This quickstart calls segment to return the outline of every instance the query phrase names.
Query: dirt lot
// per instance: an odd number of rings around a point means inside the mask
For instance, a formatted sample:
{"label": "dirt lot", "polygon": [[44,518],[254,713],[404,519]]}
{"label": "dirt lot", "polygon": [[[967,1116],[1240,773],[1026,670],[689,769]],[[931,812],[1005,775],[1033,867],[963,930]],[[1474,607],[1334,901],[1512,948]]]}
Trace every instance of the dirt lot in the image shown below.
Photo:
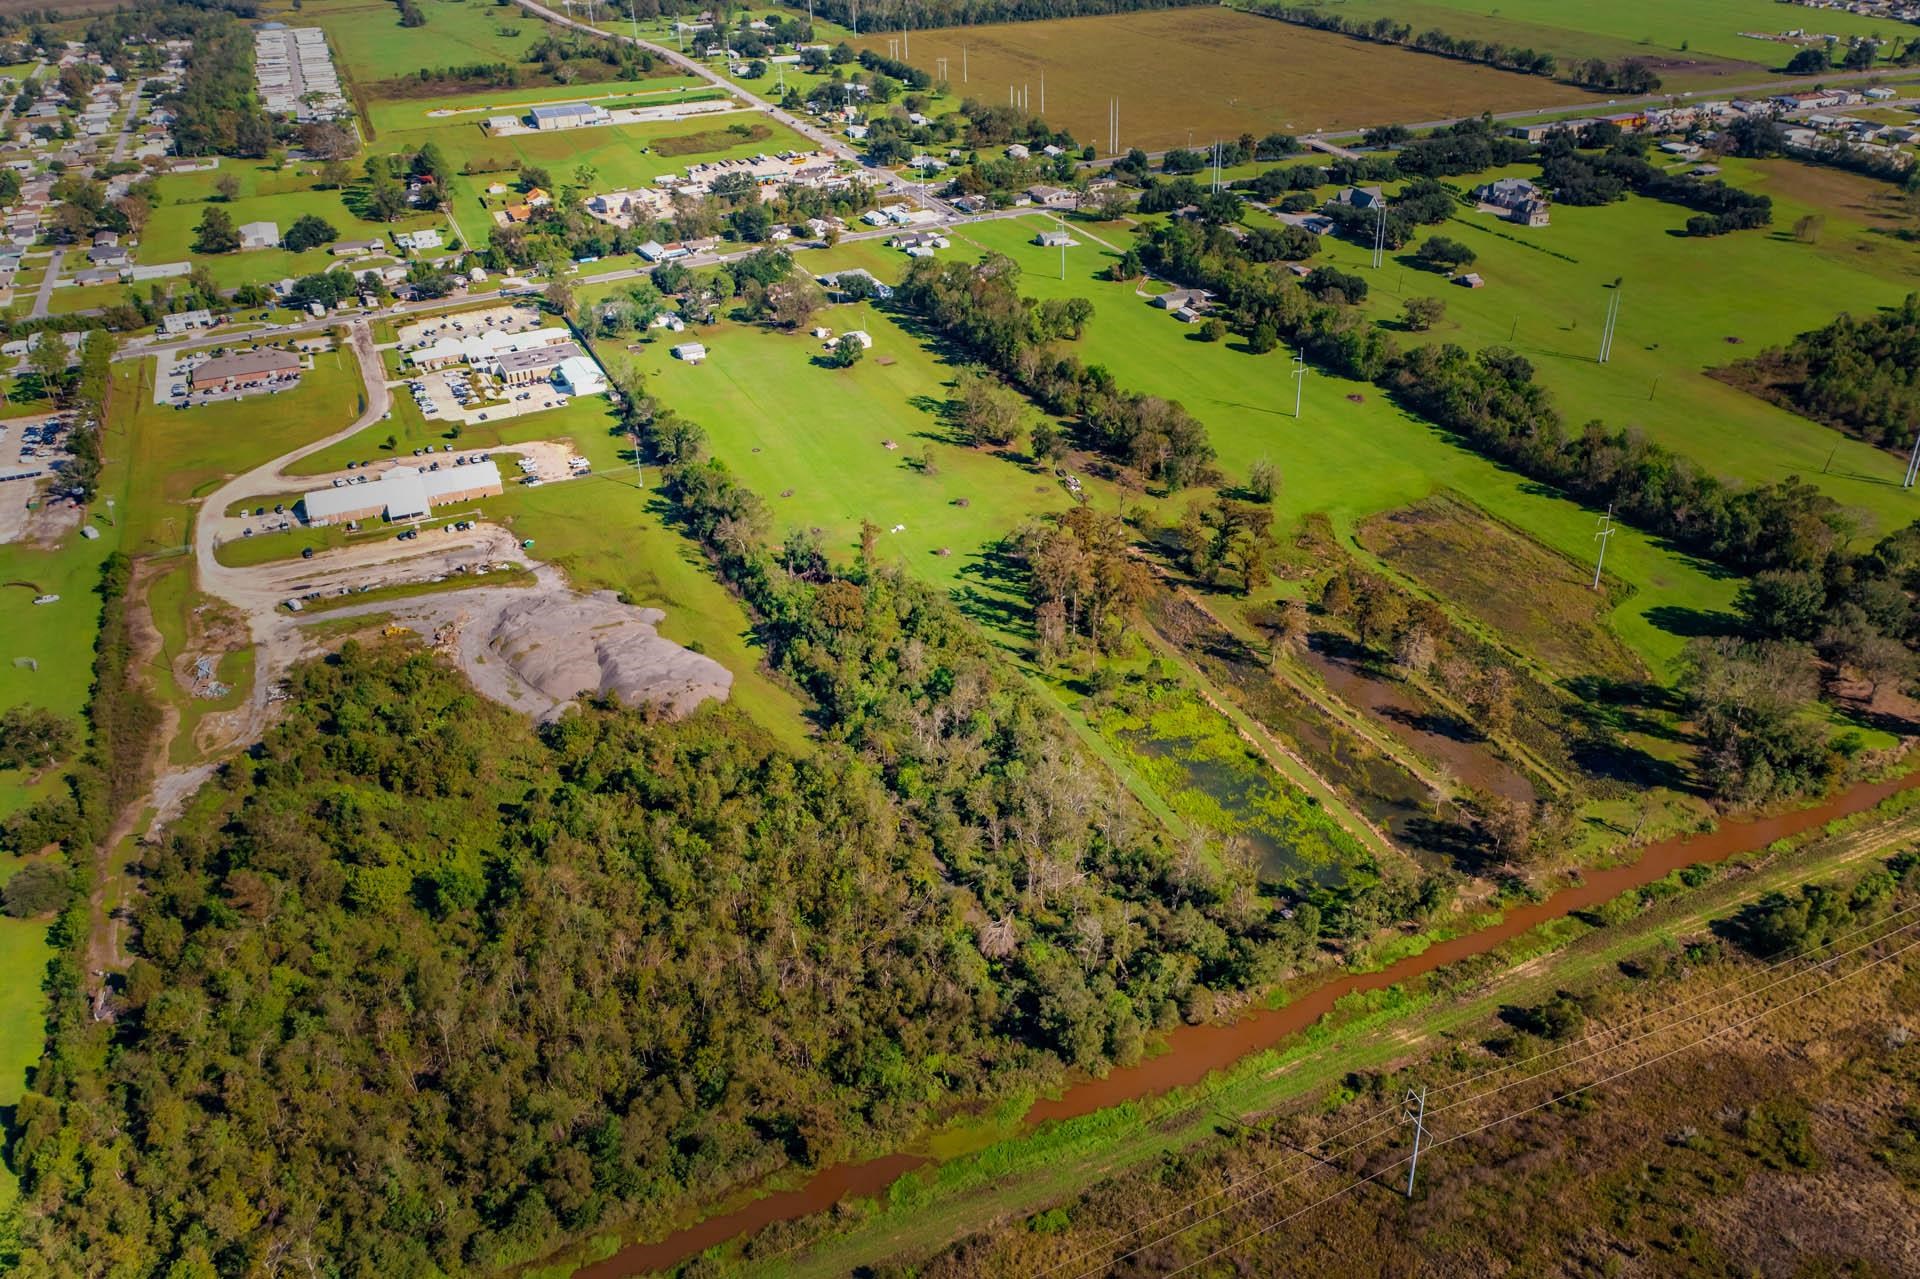
{"label": "dirt lot", "polygon": [[[1028,86],[1030,108],[1040,111],[1045,74],[1045,119],[1106,151],[1108,99],[1120,97],[1121,144],[1153,150],[1277,130],[1298,133],[1567,104],[1591,97],[1568,85],[1346,38],[1227,10],[1189,9],[913,32],[910,41],[913,64],[937,72],[936,58],[947,57],[949,77],[957,91],[990,103],[1003,102],[1008,87]],[[856,42],[885,55],[890,37],[883,35]],[[964,44],[968,79],[960,82]]]}

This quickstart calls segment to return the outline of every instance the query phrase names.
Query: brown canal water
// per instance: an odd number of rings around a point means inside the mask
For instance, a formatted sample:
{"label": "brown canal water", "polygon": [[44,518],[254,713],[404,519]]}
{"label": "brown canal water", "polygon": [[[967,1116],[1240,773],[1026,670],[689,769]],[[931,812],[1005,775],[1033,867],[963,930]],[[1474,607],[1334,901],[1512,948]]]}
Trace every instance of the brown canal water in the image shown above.
{"label": "brown canal water", "polygon": [[[1164,1051],[1136,1065],[1073,1083],[1057,1098],[1036,1102],[1024,1116],[1023,1127],[1074,1118],[1192,1085],[1311,1026],[1345,996],[1380,990],[1492,949],[1548,921],[1601,904],[1688,865],[1721,861],[1867,810],[1898,792],[1920,787],[1920,769],[1889,781],[1860,784],[1823,804],[1762,819],[1724,824],[1710,832],[1651,843],[1634,863],[1586,873],[1582,881],[1539,902],[1511,908],[1500,921],[1481,930],[1443,941],[1376,972],[1336,976],[1278,1008],[1258,1011],[1231,1024],[1182,1026],[1168,1034]],[[654,1243],[636,1243],[576,1272],[576,1279],[627,1279],[671,1267],[715,1245],[773,1224],[827,1211],[845,1197],[881,1197],[896,1178],[931,1161],[926,1155],[897,1154],[870,1161],[825,1167],[797,1189],[770,1194],[730,1213],[716,1215]]]}

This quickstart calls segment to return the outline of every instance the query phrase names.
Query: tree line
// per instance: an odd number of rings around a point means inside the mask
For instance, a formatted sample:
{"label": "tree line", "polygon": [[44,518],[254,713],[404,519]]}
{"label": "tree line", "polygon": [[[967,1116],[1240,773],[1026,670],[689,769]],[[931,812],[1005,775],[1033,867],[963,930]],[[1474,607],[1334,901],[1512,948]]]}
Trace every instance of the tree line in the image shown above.
{"label": "tree line", "polygon": [[1784,347],[1775,347],[1715,372],[1717,377],[1880,447],[1904,450],[1910,446],[1920,421],[1920,294],[1909,294],[1897,308],[1859,318],[1843,313],[1827,326],[1799,335]]}
{"label": "tree line", "polygon": [[1386,16],[1372,20],[1345,17],[1313,7],[1279,4],[1251,4],[1243,11],[1299,26],[1336,33],[1358,40],[1401,47],[1524,74],[1552,77],[1558,67],[1553,53],[1466,37],[1454,36],[1436,28],[1416,32],[1412,25]]}
{"label": "tree line", "polygon": [[[1216,0],[921,0],[860,11],[857,0],[816,0],[811,12],[832,23],[862,32],[915,30],[957,26],[1034,21],[1161,10],[1212,3]],[[782,0],[794,8],[806,9],[803,0]]]}
{"label": "tree line", "polygon": [[1093,309],[1083,298],[1036,301],[1018,294],[1019,266],[1002,255],[991,254],[977,264],[916,259],[896,290],[895,300],[1027,393],[1049,412],[1079,419],[1087,444],[1174,490],[1203,479],[1215,455],[1203,424],[1176,402],[1125,390],[1105,366],[1084,366],[1076,356],[1059,351],[1056,342],[1077,338]]}
{"label": "tree line", "polygon": [[1563,133],[1554,133],[1541,145],[1539,156],[1543,177],[1559,202],[1575,206],[1607,204],[1631,193],[1696,210],[1686,224],[1687,235],[1709,236],[1770,225],[1772,218],[1771,197],[1743,191],[1722,181],[1671,173],[1649,162],[1630,144],[1620,144],[1598,154],[1580,151],[1576,140]]}

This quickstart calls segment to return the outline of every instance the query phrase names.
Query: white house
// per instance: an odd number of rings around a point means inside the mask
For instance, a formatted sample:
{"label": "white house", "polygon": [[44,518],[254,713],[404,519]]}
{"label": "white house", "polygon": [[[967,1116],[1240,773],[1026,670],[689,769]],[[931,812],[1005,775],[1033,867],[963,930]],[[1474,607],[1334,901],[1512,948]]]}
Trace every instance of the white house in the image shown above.
{"label": "white house", "polygon": [[421,251],[440,248],[443,242],[440,233],[437,229],[427,229],[422,231],[395,233],[393,237],[396,246],[404,250]]}
{"label": "white house", "polygon": [[244,250],[264,249],[278,247],[281,240],[280,232],[277,224],[269,221],[258,221],[241,225],[238,229],[240,238],[240,248]]}
{"label": "white house", "polygon": [[674,346],[671,350],[671,354],[675,358],[691,364],[703,361],[707,355],[707,350],[703,344],[696,342],[691,342]]}

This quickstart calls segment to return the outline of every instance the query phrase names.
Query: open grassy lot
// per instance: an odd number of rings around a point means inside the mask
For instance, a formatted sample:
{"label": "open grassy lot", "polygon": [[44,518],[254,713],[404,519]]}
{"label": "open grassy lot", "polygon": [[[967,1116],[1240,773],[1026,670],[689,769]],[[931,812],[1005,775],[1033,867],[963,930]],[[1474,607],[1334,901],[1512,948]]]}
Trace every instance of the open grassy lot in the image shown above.
{"label": "open grassy lot", "polygon": [[828,307],[816,320],[840,332],[862,328],[874,337],[874,347],[857,366],[842,371],[817,365],[822,343],[807,336],[729,322],[701,332],[712,356],[695,367],[670,359],[666,341],[645,344],[637,354],[601,343],[603,359],[638,362],[661,400],[708,429],[714,449],[771,506],[776,528],[820,528],[832,553],[848,558],[857,547],[862,519],[880,526],[882,553],[907,561],[915,571],[975,602],[975,616],[992,624],[1000,605],[991,564],[993,545],[1026,519],[1067,509],[1071,501],[1056,477],[1009,457],[954,444],[942,416],[956,370],[878,309],[863,304]]}
{"label": "open grassy lot", "polygon": [[1358,540],[1367,550],[1483,625],[1494,641],[1518,647],[1563,678],[1591,672],[1626,679],[1636,675],[1635,664],[1604,624],[1614,602],[1608,580],[1593,591],[1591,567],[1550,553],[1531,539],[1491,519],[1454,494],[1438,496],[1370,519],[1358,529]]}
{"label": "open grassy lot", "polygon": [[[1156,149],[1279,130],[1298,133],[1576,103],[1591,95],[1555,82],[1356,41],[1223,9],[1191,9],[914,32],[910,40],[913,64],[932,70],[943,56],[956,89],[989,102],[1003,101],[1008,87],[1030,86],[1030,106],[1041,110],[1040,78],[1046,74],[1045,118],[1106,151],[1108,100],[1120,97],[1121,145]],[[887,36],[863,37],[860,44],[887,52]],[[969,80],[958,83],[964,48]]]}
{"label": "open grassy lot", "polygon": [[[49,924],[45,919],[17,919],[0,916],[0,1110],[11,1112],[25,1090],[26,1074],[38,1061],[43,1044],[45,1002],[40,981],[52,953],[45,940]],[[0,1164],[0,1213],[11,1207],[17,1195],[17,1181],[11,1169]],[[26,863],[10,857],[0,860],[0,884]]]}
{"label": "open grassy lot", "polygon": [[418,0],[427,25],[411,28],[401,26],[398,7],[383,0],[304,0],[298,8],[279,6],[272,16],[289,24],[319,26],[326,31],[338,69],[364,86],[429,68],[478,63],[521,62],[527,49],[552,34],[547,24],[515,7],[498,7],[489,0]]}
{"label": "open grassy lot", "polygon": [[[1523,228],[1465,208],[1439,231],[1474,248],[1486,288],[1465,290],[1416,265],[1409,250],[1381,271],[1370,271],[1363,246],[1327,240],[1320,258],[1363,274],[1373,288],[1367,304],[1382,321],[1397,322],[1406,297],[1425,295],[1444,299],[1448,314],[1429,334],[1396,333],[1399,342],[1451,341],[1472,349],[1505,343],[1530,360],[1572,426],[1590,418],[1639,429],[1731,481],[1762,484],[1794,474],[1819,485],[1851,510],[1864,536],[1876,536],[1920,516],[1910,494],[1899,488],[1901,460],[1717,382],[1703,372],[1830,321],[1838,312],[1892,304],[1920,287],[1920,248],[1868,228],[1853,207],[1889,188],[1787,161],[1729,162],[1723,168],[1728,180],[1774,197],[1773,228],[1702,240],[1679,235],[1688,213],[1674,206],[1636,198],[1601,208],[1554,207],[1550,227]],[[1622,281],[1622,312],[1610,363],[1596,362],[1608,285]],[[1798,243],[1790,229],[1805,214],[1821,214],[1827,221],[1816,244]],[[1514,175],[1538,176],[1532,166],[1519,166]]]}
{"label": "open grassy lot", "polygon": [[321,353],[296,388],[274,395],[253,396],[180,410],[152,403],[154,364],[149,360],[116,365],[111,405],[115,422],[129,431],[132,463],[142,479],[120,510],[127,552],[135,555],[184,547],[198,500],[226,479],[350,422],[360,411],[362,392],[357,367],[348,352]]}
{"label": "open grassy lot", "polygon": [[1797,46],[1741,36],[1741,31],[1776,33],[1795,28],[1842,38],[1873,34],[1902,44],[1914,28],[1897,20],[1865,17],[1836,9],[1812,9],[1748,0],[1613,0],[1604,4],[1570,4],[1560,0],[1506,0],[1494,7],[1477,0],[1342,0],[1341,13],[1356,20],[1390,17],[1422,29],[1437,27],[1451,34],[1528,45],[1576,56],[1640,56],[1659,62],[1662,76],[1685,81],[1687,67],[1665,65],[1703,57],[1753,64],[1746,72],[1783,67]]}
{"label": "open grassy lot", "polygon": [[245,282],[265,282],[322,271],[338,262],[324,247],[297,254],[280,248],[205,255],[193,252],[195,229],[216,197],[216,184],[225,176],[235,177],[241,185],[236,199],[220,204],[238,226],[257,221],[273,221],[284,235],[300,217],[310,214],[324,219],[346,240],[384,238],[396,233],[433,227],[451,235],[444,216],[426,211],[390,223],[360,216],[366,209],[364,183],[354,182],[335,190],[316,189],[318,166],[290,164],[279,170],[264,162],[224,159],[217,170],[164,175],[158,181],[159,195],[135,257],[142,264],[188,261],[206,264],[218,283],[229,288]]}
{"label": "open grassy lot", "polygon": [[[1386,401],[1373,386],[1315,374],[1307,382],[1303,417],[1292,417],[1292,379],[1286,350],[1254,357],[1237,341],[1209,344],[1137,295],[1133,285],[1097,280],[1112,256],[1082,230],[1082,246],[1069,252],[1068,280],[1059,280],[1059,253],[1030,244],[1041,219],[1023,218],[971,226],[956,241],[956,252],[992,248],[1023,266],[1023,290],[1036,297],[1085,296],[1097,310],[1077,353],[1089,363],[1106,364],[1129,387],[1180,401],[1207,424],[1224,474],[1240,478],[1263,456],[1275,462],[1283,478],[1277,505],[1283,527],[1303,513],[1325,512],[1343,543],[1363,519],[1448,489],[1464,493],[1497,517],[1562,555],[1580,560],[1589,555],[1597,514],[1557,497],[1450,442],[1443,434]],[[1680,650],[1694,612],[1723,610],[1738,584],[1632,530],[1621,530],[1609,549],[1609,570],[1633,590],[1608,616],[1615,633],[1658,674]],[[1185,505],[1182,498],[1160,505],[1169,519]]]}

